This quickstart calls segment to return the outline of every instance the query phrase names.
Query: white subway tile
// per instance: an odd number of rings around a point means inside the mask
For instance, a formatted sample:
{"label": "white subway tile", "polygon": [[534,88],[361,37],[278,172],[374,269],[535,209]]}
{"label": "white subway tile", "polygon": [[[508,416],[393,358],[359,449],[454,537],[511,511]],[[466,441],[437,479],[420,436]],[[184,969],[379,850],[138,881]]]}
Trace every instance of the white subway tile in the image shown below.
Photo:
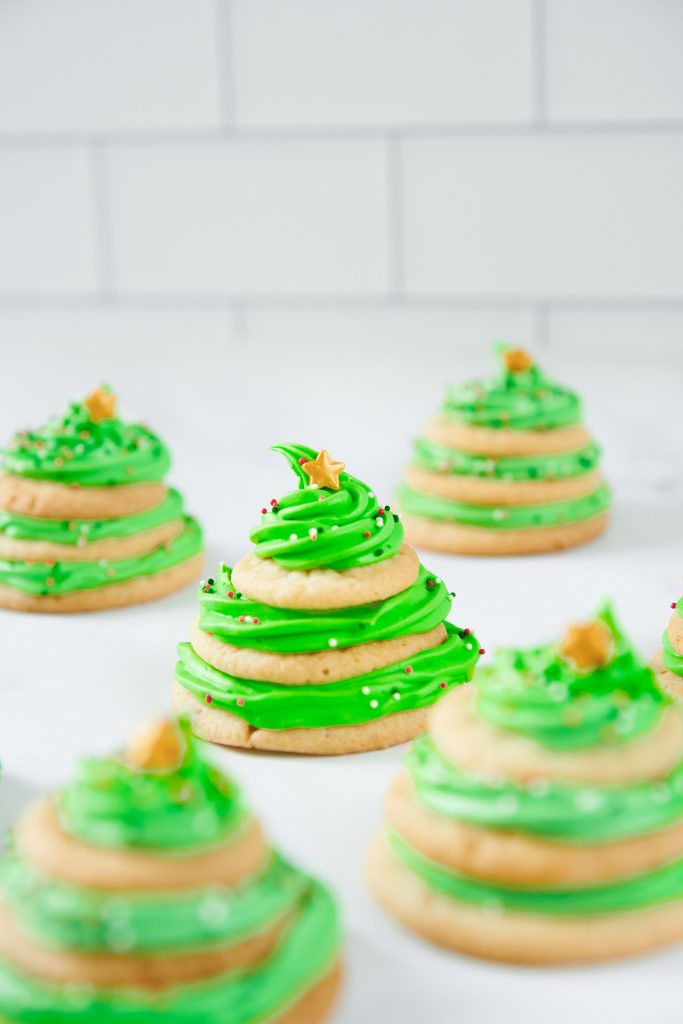
{"label": "white subway tile", "polygon": [[388,283],[388,244],[385,152],[381,143],[258,141],[184,146],[180,145],[116,147],[110,153],[109,173],[117,286],[125,292],[246,293],[368,294],[385,291]]}
{"label": "white subway tile", "polygon": [[404,228],[408,293],[486,296],[612,296],[655,297],[683,295],[683,206],[680,201],[680,183],[683,177],[683,135],[613,135],[573,134],[450,140],[411,140],[404,145]]}
{"label": "white subway tile", "polygon": [[212,0],[69,0],[8,0],[0,6],[0,132],[83,131],[104,132],[121,129],[172,128],[214,125],[218,122],[218,93]]}
{"label": "white subway tile", "polygon": [[547,114],[553,120],[618,120],[683,117],[683,4],[678,0],[551,0],[547,4]]}
{"label": "white subway tile", "polygon": [[233,0],[233,29],[238,120],[244,125],[393,124],[488,121],[515,121],[528,119],[531,111],[531,0],[302,0]]}
{"label": "white subway tile", "polygon": [[89,157],[84,148],[0,148],[0,293],[89,291],[97,286],[94,230]]}

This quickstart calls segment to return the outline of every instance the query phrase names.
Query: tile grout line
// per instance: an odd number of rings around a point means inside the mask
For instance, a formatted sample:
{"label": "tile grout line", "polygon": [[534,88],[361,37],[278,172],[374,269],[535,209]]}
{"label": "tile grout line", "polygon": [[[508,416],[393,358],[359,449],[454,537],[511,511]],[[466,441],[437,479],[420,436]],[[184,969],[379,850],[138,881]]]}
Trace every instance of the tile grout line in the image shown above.
{"label": "tile grout line", "polygon": [[534,127],[540,131],[545,131],[548,125],[547,118],[547,29],[546,20],[547,15],[545,0],[533,0],[531,33],[532,59],[531,75],[532,79],[532,106]]}
{"label": "tile grout line", "polygon": [[235,67],[235,49],[234,42],[232,0],[214,0],[214,29],[217,84],[217,105],[220,124],[223,129],[234,128],[236,123],[237,105],[237,97]]}
{"label": "tile grout line", "polygon": [[402,147],[400,139],[394,135],[389,135],[386,140],[387,208],[387,227],[388,265],[391,296],[397,299],[403,297],[405,288],[405,260],[403,206],[403,182]]}
{"label": "tile grout line", "polygon": [[90,173],[92,196],[94,244],[97,275],[100,297],[106,299],[113,297],[115,290],[115,280],[112,223],[110,213],[110,195],[105,144],[101,139],[91,143],[89,147]]}

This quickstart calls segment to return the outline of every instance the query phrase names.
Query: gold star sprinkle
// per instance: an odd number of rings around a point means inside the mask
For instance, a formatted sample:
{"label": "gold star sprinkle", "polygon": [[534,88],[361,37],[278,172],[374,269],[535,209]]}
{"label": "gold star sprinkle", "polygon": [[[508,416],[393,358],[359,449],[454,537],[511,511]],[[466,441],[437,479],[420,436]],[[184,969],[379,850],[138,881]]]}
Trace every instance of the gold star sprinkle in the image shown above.
{"label": "gold star sprinkle", "polygon": [[103,420],[115,418],[116,412],[116,396],[110,391],[102,387],[99,387],[84,400],[84,405],[89,415],[90,419],[93,423],[98,423]]}
{"label": "gold star sprinkle", "polygon": [[342,462],[333,460],[327,451],[323,449],[318,454],[315,459],[303,462],[302,467],[304,471],[309,477],[312,484],[336,491],[340,489],[339,478],[346,465]]}
{"label": "gold star sprinkle", "polygon": [[123,760],[129,765],[143,771],[170,772],[179,767],[185,751],[185,742],[177,724],[171,720],[163,720],[147,728],[136,737],[125,752]]}
{"label": "gold star sprinkle", "polygon": [[520,348],[516,349],[509,349],[504,352],[504,359],[507,369],[512,373],[520,373],[529,370],[533,365],[533,359],[530,354],[523,349]]}
{"label": "gold star sprinkle", "polygon": [[603,622],[597,620],[582,624],[574,624],[569,627],[562,642],[560,650],[563,656],[579,670],[592,670],[605,666],[611,659],[613,648],[613,638],[611,632]]}

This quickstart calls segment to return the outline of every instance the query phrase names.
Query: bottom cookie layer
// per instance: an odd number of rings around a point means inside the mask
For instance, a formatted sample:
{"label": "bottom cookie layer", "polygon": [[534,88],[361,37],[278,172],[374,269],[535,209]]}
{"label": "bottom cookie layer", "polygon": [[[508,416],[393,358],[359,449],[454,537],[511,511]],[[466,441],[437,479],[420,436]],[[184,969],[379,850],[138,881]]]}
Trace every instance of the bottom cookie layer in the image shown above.
{"label": "bottom cookie layer", "polygon": [[174,710],[179,714],[190,714],[193,732],[202,739],[223,745],[268,751],[320,755],[340,755],[382,749],[409,741],[426,730],[430,708],[421,708],[392,714],[371,722],[358,725],[308,729],[302,728],[278,730],[256,729],[240,718],[225,710],[204,705],[176,682],[173,693]]}
{"label": "bottom cookie layer", "polygon": [[203,566],[203,554],[155,574],[137,577],[127,581],[108,584],[97,588],[58,595],[36,595],[28,594],[0,583],[0,607],[16,611],[46,613],[63,613],[97,611],[148,602],[173,593],[198,580]]}
{"label": "bottom cookie layer", "polygon": [[537,554],[563,550],[591,541],[604,532],[609,520],[608,512],[588,519],[558,526],[511,530],[495,530],[427,519],[403,514],[402,519],[408,541],[419,548],[458,554],[484,556]]}
{"label": "bottom cookie layer", "polygon": [[680,676],[673,672],[664,665],[661,650],[652,661],[651,666],[655,672],[659,686],[674,698],[683,699],[683,676]]}
{"label": "bottom cookie layer", "polygon": [[372,842],[367,861],[367,874],[370,887],[382,906],[409,928],[434,943],[478,958],[523,964],[554,965],[608,960],[643,953],[683,939],[683,901],[668,903],[643,910],[604,914],[558,917],[505,912],[496,906],[477,906],[449,898],[431,888],[402,862],[389,846],[385,834],[381,833]]}

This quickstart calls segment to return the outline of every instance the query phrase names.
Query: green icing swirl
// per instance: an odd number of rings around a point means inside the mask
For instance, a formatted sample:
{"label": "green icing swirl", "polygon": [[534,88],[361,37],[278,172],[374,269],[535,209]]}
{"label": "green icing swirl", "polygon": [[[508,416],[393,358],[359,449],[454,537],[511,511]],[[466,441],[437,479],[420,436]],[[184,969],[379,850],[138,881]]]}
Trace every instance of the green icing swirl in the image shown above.
{"label": "green icing swirl", "polygon": [[451,687],[469,679],[479,656],[479,644],[476,638],[446,622],[447,640],[438,646],[386,667],[344,680],[320,685],[284,685],[249,681],[221,672],[203,661],[186,642],[179,645],[176,680],[200,700],[230,711],[254,727],[277,730],[297,727],[312,728],[360,724],[378,719],[390,713],[428,706]]}
{"label": "green icing swirl", "polygon": [[683,818],[683,761],[667,778],[653,782],[624,786],[574,785],[535,779],[526,786],[504,778],[493,778],[463,772],[441,755],[430,737],[424,736],[415,741],[405,762],[419,802],[438,815],[494,829],[530,833],[554,841],[579,844],[607,843],[659,830]]}
{"label": "green icing swirl", "polygon": [[42,562],[30,563],[18,561],[0,560],[0,582],[28,594],[45,596],[71,593],[77,591],[93,589],[109,584],[130,580],[137,577],[153,575],[193,558],[202,549],[202,533],[198,523],[191,517],[183,516],[183,531],[169,542],[145,554],[125,559],[89,561],[66,561],[50,564]]}
{"label": "green icing swirl", "polygon": [[432,889],[450,899],[485,907],[491,911],[572,917],[595,914],[607,914],[631,911],[683,899],[683,858],[651,872],[629,877],[624,880],[581,888],[513,888],[496,885],[465,876],[426,858],[397,834],[389,833],[389,844],[399,858]]}
{"label": "green icing swirl", "polygon": [[588,473],[597,467],[601,452],[599,446],[593,442],[573,451],[547,454],[508,456],[485,456],[472,453],[436,442],[421,436],[414,442],[413,461],[415,465],[429,472],[459,476],[469,476],[495,480],[514,481],[552,480],[574,477]]}
{"label": "green icing swirl", "polygon": [[546,747],[561,750],[572,750],[599,746],[606,742],[627,742],[638,738],[656,727],[669,700],[657,686],[652,671],[637,656],[617,624],[611,611],[604,607],[597,617],[609,628],[614,640],[614,654],[606,666],[589,672],[580,673],[563,657],[555,644],[524,650],[508,648],[497,651],[494,662],[477,673],[477,710],[480,716],[496,727],[519,733]]}
{"label": "green icing swirl", "polygon": [[103,486],[163,480],[170,467],[170,455],[162,441],[149,429],[139,424],[127,424],[116,418],[104,419],[97,423],[92,421],[83,402],[73,402],[63,416],[51,419],[41,428],[18,433],[3,451],[3,468],[6,472],[33,479],[84,486]]}
{"label": "green icing swirl", "polygon": [[247,814],[239,791],[235,784],[203,757],[196,741],[192,739],[187,721],[180,722],[185,748],[180,765],[171,772],[140,771],[117,757],[89,758],[82,761],[73,780],[59,795],[59,808],[62,825],[68,833],[93,845],[120,848],[128,847],[172,851],[209,846],[223,841],[243,823]]}
{"label": "green icing swirl", "polygon": [[548,378],[535,363],[527,371],[512,373],[505,366],[504,354],[509,346],[500,346],[501,366],[498,375],[489,380],[478,379],[450,387],[442,410],[446,417],[473,425],[492,429],[509,428],[522,431],[542,431],[564,427],[579,423],[581,416],[581,402],[575,393]]}
{"label": "green icing swirl", "polygon": [[450,610],[451,598],[444,583],[421,566],[417,581],[404,591],[384,601],[362,606],[322,611],[300,611],[269,606],[241,595],[232,584],[231,570],[226,566],[221,566],[218,577],[199,589],[200,627],[207,632],[240,647],[282,653],[322,651],[331,646],[341,648],[410,634],[427,632],[443,622]]}
{"label": "green icing swirl", "polygon": [[262,516],[262,524],[253,530],[250,537],[255,546],[254,553],[260,558],[270,558],[289,570],[307,570],[323,567],[339,571],[372,564],[394,556],[403,542],[404,534],[403,527],[388,506],[380,507],[374,494],[365,483],[345,472],[340,475],[339,491],[312,486],[299,461],[314,459],[318,453],[309,447],[298,445],[276,445],[273,449],[282,453],[299,479],[298,489],[281,497],[271,509]]}
{"label": "green icing swirl", "polygon": [[528,529],[548,527],[590,519],[606,511],[611,503],[610,490],[606,484],[601,485],[589,495],[545,504],[529,504],[509,506],[486,506],[454,501],[446,498],[417,491],[404,483],[398,487],[398,496],[403,513],[439,521],[452,522],[492,529]]}
{"label": "green icing swirl", "polygon": [[183,499],[177,490],[170,489],[163,501],[153,508],[137,514],[110,519],[85,519],[59,520],[18,515],[0,508],[0,534],[9,539],[53,543],[76,546],[114,538],[125,538],[184,517]]}
{"label": "green icing swirl", "polygon": [[237,886],[227,887],[214,886],[159,893],[115,893],[83,888],[57,881],[42,874],[18,858],[8,859],[0,869],[0,890],[3,900],[25,927],[42,943],[55,948],[90,952],[161,953],[231,944],[240,941],[290,914],[306,894],[310,882],[276,854],[264,873]]}
{"label": "green icing swirl", "polygon": [[261,1024],[295,1001],[331,967],[340,946],[339,923],[336,908],[330,895],[322,886],[312,881],[299,913],[270,958],[254,969],[227,973],[205,982],[198,982],[152,992],[139,989],[109,990],[80,985],[48,984],[18,970],[0,959],[0,1014],[17,1024],[73,1024],[75,1019],[84,1024],[149,1024],[150,1019],[169,1024]]}
{"label": "green icing swirl", "polygon": [[[662,657],[665,667],[670,671],[680,676],[683,676],[683,655],[676,650],[671,642],[666,629],[663,635],[663,646]],[[676,604],[676,610],[679,616],[683,617],[683,597],[681,597]]]}

